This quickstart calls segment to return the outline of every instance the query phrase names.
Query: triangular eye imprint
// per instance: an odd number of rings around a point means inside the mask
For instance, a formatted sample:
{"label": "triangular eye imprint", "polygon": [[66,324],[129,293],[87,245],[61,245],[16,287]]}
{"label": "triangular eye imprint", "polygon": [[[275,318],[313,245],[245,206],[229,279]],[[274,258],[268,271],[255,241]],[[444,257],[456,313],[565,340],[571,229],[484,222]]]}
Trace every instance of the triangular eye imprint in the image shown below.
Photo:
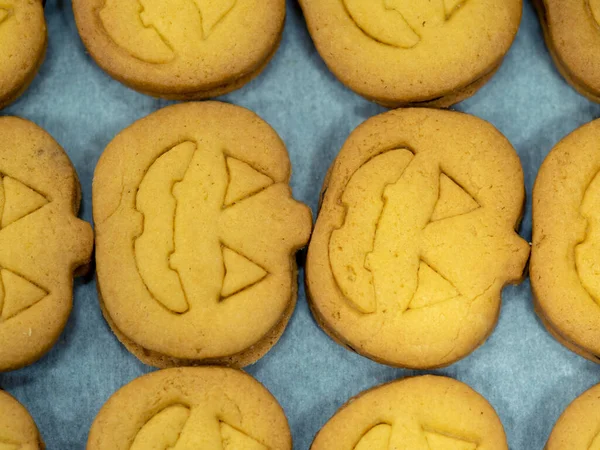
{"label": "triangular eye imprint", "polygon": [[31,214],[50,202],[45,196],[19,181],[9,176],[4,176],[0,182],[0,228],[3,228]]}
{"label": "triangular eye imprint", "polygon": [[273,184],[275,181],[268,176],[260,172],[245,162],[239,160],[228,156],[226,161],[229,180],[224,203],[226,207],[254,195]]}
{"label": "triangular eye imprint", "polygon": [[236,450],[240,449],[249,450],[269,450],[269,448],[243,432],[233,427],[222,421],[220,421],[220,428],[223,450]]}
{"label": "triangular eye imprint", "polygon": [[392,432],[392,426],[388,424],[379,424],[372,428],[364,434],[353,450],[388,450]]}
{"label": "triangular eye imprint", "polygon": [[431,450],[476,450],[478,446],[475,442],[471,442],[460,438],[444,434],[426,430],[425,435],[428,445]]}
{"label": "triangular eye imprint", "polygon": [[184,405],[177,404],[165,408],[152,417],[140,430],[135,437],[130,450],[144,450],[149,448],[162,449],[170,449],[174,448],[190,416],[190,408]]}
{"label": "triangular eye imprint", "polygon": [[267,271],[249,259],[237,252],[229,248],[224,246],[222,250],[225,269],[225,275],[222,288],[221,295],[223,299],[240,292],[257,283],[267,276]]}
{"label": "triangular eye imprint", "polygon": [[408,306],[409,310],[425,308],[457,297],[460,295],[455,286],[438,272],[425,262],[421,260],[418,273],[418,280],[417,289],[411,301]]}
{"label": "triangular eye imprint", "polygon": [[2,320],[7,320],[15,316],[36,304],[48,295],[48,291],[23,277],[7,269],[0,269],[0,311]]}
{"label": "triangular eye imprint", "polygon": [[237,0],[194,0],[197,6],[201,16],[203,32],[203,38],[207,39],[210,35],[217,24],[226,17],[235,5]]}
{"label": "triangular eye imprint", "polygon": [[432,215],[430,221],[433,222],[467,214],[481,207],[479,203],[463,188],[446,174],[441,173],[439,183],[439,196]]}

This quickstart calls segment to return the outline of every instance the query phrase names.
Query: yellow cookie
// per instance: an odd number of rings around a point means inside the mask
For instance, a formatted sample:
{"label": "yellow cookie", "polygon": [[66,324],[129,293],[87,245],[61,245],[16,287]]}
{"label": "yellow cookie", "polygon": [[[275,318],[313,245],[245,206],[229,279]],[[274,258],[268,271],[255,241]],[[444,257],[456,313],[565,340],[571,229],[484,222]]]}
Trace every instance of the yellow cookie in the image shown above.
{"label": "yellow cookie", "polygon": [[47,35],[42,0],[1,0],[0,5],[0,109],[8,105],[24,92],[35,76],[44,59],[47,43]]}
{"label": "yellow cookie", "polygon": [[103,311],[115,334],[142,361],[160,367],[216,362],[243,367],[261,357],[280,337],[293,311],[297,290],[295,252],[308,242],[312,224],[310,210],[292,198],[289,185],[290,165],[285,146],[273,129],[253,113],[243,108],[221,102],[183,104],[166,108],[141,120],[119,134],[106,149],[96,169],[93,190],[94,216],[97,240],[97,273]]}
{"label": "yellow cookie", "polygon": [[600,450],[600,385],[596,385],[576,399],[564,412],[557,422],[551,434],[547,444],[544,450]]}
{"label": "yellow cookie", "polygon": [[519,158],[509,142],[490,123],[462,113],[423,109],[395,110],[369,119],[351,134],[330,170],[324,185],[321,209],[309,248],[306,271],[310,305],[319,324],[339,343],[379,362],[401,367],[428,368],[448,365],[467,355],[484,342],[495,326],[500,309],[502,288],[508,283],[520,281],[529,253],[529,245],[514,231],[520,219],[524,200],[524,180]]}
{"label": "yellow cookie", "polygon": [[130,87],[146,94],[173,99],[202,99],[221,95],[239,88],[258,75],[272,58],[280,42],[285,16],[285,0],[74,0],[72,4],[80,36],[95,61],[114,78]]}
{"label": "yellow cookie", "polygon": [[1,117],[0,122],[0,371],[16,369],[35,361],[47,352],[57,340],[65,325],[72,307],[72,278],[75,270],[90,262],[94,235],[89,224],[78,219],[76,215],[80,205],[80,185],[75,171],[63,149],[44,131],[31,122],[13,117]]}
{"label": "yellow cookie", "polygon": [[317,435],[310,450],[474,450],[478,449],[495,450],[508,450],[505,433],[501,422],[493,408],[482,396],[465,384],[449,378],[433,376],[423,376],[403,379],[371,389],[352,399],[335,414]]}
{"label": "yellow cookie", "polygon": [[542,165],[537,177],[533,193],[533,243],[530,273],[537,311],[550,332],[568,348],[593,361],[600,363],[600,281],[598,275],[600,268],[600,156],[597,145],[600,135],[600,121],[596,120],[580,128],[565,138],[551,151]]}
{"label": "yellow cookie", "polygon": [[241,371],[219,367],[183,368],[162,370],[136,379],[115,393],[102,408],[91,428],[86,450],[147,450],[151,449],[204,450],[292,450],[292,444],[290,430],[284,413],[277,401],[260,383]]}
{"label": "yellow cookie", "polygon": [[596,102],[600,102],[600,0],[534,0],[544,32],[546,43],[558,69],[565,79],[581,94]]}
{"label": "yellow cookie", "polygon": [[438,107],[447,107],[472,95],[488,81],[500,66],[516,35],[521,18],[522,0],[300,0],[311,36],[319,52],[331,71],[348,87],[366,98],[391,107],[419,104]]}
{"label": "yellow cookie", "polygon": [[44,445],[34,421],[26,409],[15,399],[5,392],[0,390],[0,450],[44,450]]}

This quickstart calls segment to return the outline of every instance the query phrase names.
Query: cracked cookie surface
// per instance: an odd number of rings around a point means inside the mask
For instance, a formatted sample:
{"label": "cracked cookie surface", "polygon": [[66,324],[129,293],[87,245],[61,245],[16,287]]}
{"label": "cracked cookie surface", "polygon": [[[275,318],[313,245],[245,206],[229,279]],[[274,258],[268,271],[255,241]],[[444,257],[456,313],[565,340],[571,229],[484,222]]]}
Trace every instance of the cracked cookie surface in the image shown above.
{"label": "cracked cookie surface", "polygon": [[0,5],[0,109],[6,106],[22,94],[32,81],[43,61],[47,43],[47,34],[43,8],[41,0],[1,0]]}
{"label": "cracked cookie surface", "polygon": [[600,450],[600,385],[597,385],[584,393],[571,403],[559,418],[550,436],[547,444],[544,450]]}
{"label": "cracked cookie surface", "polygon": [[332,417],[317,435],[310,450],[475,450],[479,449],[496,450],[508,450],[505,433],[501,422],[493,408],[482,396],[465,384],[449,378],[434,376],[423,376],[398,380],[366,391],[353,398]]}
{"label": "cracked cookie surface", "polygon": [[6,392],[0,390],[0,450],[44,450],[45,447],[43,443],[36,425],[34,421],[24,406]]}
{"label": "cracked cookie surface", "polygon": [[136,379],[115,393],[101,409],[91,428],[86,450],[134,450],[161,449],[186,450],[200,449],[211,450],[292,450],[290,430],[284,413],[277,401],[259,382],[241,371],[219,367],[181,368],[162,370]]}
{"label": "cracked cookie surface", "polygon": [[182,104],[163,109],[139,121],[119,134],[107,147],[96,169],[93,188],[94,219],[96,227],[98,285],[104,314],[116,335],[140,360],[159,367],[216,362],[238,366],[247,365],[262,356],[281,336],[295,305],[297,288],[295,252],[307,243],[312,226],[310,209],[292,198],[289,183],[291,167],[285,146],[272,128],[253,113],[243,108],[216,102]]}
{"label": "cracked cookie surface", "polygon": [[72,307],[73,293],[73,275],[76,269],[89,263],[93,244],[93,234],[89,224],[77,218],[80,201],[80,187],[77,175],[66,153],[52,137],[33,123],[14,117],[1,117],[0,122],[0,371],[13,370],[35,362],[54,345],[65,326]]}
{"label": "cracked cookie surface", "polygon": [[542,164],[535,183],[533,194],[533,243],[530,273],[536,309],[546,327],[561,343],[577,353],[600,364],[600,259],[598,251],[600,247],[600,157],[596,142],[600,137],[600,121],[596,120],[576,130],[556,145]]}
{"label": "cracked cookie surface", "polygon": [[474,117],[459,113],[424,109],[407,109],[383,114],[367,121],[351,134],[334,163],[325,182],[323,200],[309,249],[307,263],[307,285],[311,308],[319,324],[339,343],[365,356],[390,365],[415,368],[427,368],[447,365],[463,357],[482,344],[493,329],[499,313],[502,288],[508,283],[520,281],[529,253],[529,245],[514,232],[521,215],[524,199],[523,174],[518,156],[508,141],[490,124]]}
{"label": "cracked cookie surface", "polygon": [[446,107],[472,95],[487,82],[499,67],[515,38],[521,19],[522,1],[516,0],[300,0],[310,33],[318,51],[330,69],[342,83],[364,97],[390,107],[414,105]]}
{"label": "cracked cookie surface", "polygon": [[171,0],[167,2],[160,0],[73,0],[73,9],[81,38],[95,61],[114,78],[136,90],[154,96],[184,100],[202,99],[224,94],[241,87],[261,72],[274,54],[280,42],[285,16],[285,0]]}

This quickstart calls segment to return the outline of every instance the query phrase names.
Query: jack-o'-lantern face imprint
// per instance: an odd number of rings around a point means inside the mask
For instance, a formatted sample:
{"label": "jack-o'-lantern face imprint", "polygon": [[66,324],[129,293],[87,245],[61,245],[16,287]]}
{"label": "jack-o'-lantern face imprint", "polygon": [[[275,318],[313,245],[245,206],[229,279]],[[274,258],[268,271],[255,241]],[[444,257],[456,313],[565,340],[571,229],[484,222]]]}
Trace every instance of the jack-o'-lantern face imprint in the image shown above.
{"label": "jack-o'-lantern face imprint", "polygon": [[376,41],[395,47],[404,48],[411,48],[415,46],[426,37],[429,30],[441,27],[468,1],[466,0],[361,0],[344,0],[345,6],[351,18],[362,31]]}
{"label": "jack-o'-lantern face imprint", "polygon": [[102,409],[91,428],[87,450],[145,450],[151,448],[159,450],[191,450],[195,449],[218,450],[291,450],[291,438],[286,419],[278,403],[266,389],[248,375],[229,369],[217,367],[171,369],[157,372],[137,379],[115,393]]}
{"label": "jack-o'-lantern face imprint", "polygon": [[533,192],[533,244],[530,270],[536,310],[550,333],[569,349],[595,362],[600,362],[600,259],[598,251],[600,247],[600,161],[596,144],[600,131],[600,122],[594,121],[576,130],[556,145],[545,159],[537,176]]}
{"label": "jack-o'-lantern face imprint", "polygon": [[106,31],[113,41],[136,58],[149,63],[158,64],[165,64],[178,57],[186,59],[198,52],[198,46],[208,39],[213,31],[235,6],[237,0],[172,0],[168,2],[153,0],[107,0],[99,12],[99,16]]}
{"label": "jack-o'-lantern face imprint", "polygon": [[[228,207],[245,200],[265,207],[276,192],[262,192],[274,184],[274,180],[242,161],[227,156],[222,152],[199,151],[196,143],[188,141],[178,145],[160,156],[145,175],[137,191],[136,208],[144,217],[144,231],[135,241],[135,258],[140,274],[153,297],[167,309],[175,313],[186,313],[191,307],[200,308],[206,307],[206,302],[216,304],[236,294],[240,294],[261,282],[269,274],[265,269],[236,250],[227,246],[223,239],[238,223],[228,223]],[[262,200],[252,198],[261,194]]]}
{"label": "jack-o'-lantern face imprint", "polygon": [[310,450],[475,450],[481,448],[493,450],[507,450],[506,436],[499,418],[489,403],[469,386],[455,380],[443,377],[423,376],[399,380],[359,394],[338,411],[317,435]]}
{"label": "jack-o'-lantern face imprint", "polygon": [[[174,404],[166,407],[153,416],[137,433],[129,450],[145,450],[151,447],[166,450],[171,449],[192,450],[197,449],[197,442],[199,438],[203,439],[203,448],[218,448],[234,450],[240,449],[257,450],[268,450],[268,447],[260,443],[244,432],[235,428],[218,418],[217,413],[204,405],[194,408],[189,407],[184,404]],[[229,409],[229,415],[237,406],[232,403],[222,407]]]}
{"label": "jack-o'-lantern face imprint", "polygon": [[[391,364],[414,367],[427,367],[447,364],[470,352],[484,340],[496,323],[502,286],[520,279],[530,248],[514,231],[522,207],[523,195],[522,172],[516,155],[508,143],[491,127],[480,133],[481,145],[475,145],[471,139],[453,141],[452,136],[465,133],[452,131],[450,124],[465,129],[476,128],[477,120],[459,115],[409,110],[387,116],[390,123],[397,123],[403,131],[392,131],[381,116],[359,127],[340,154],[331,173],[309,254],[307,273],[309,292],[318,320],[338,340],[365,355]],[[355,143],[370,130],[376,132],[386,129],[382,144],[357,148]],[[425,120],[427,132],[407,131],[417,119]]]}
{"label": "jack-o'-lantern face imprint", "polygon": [[90,225],[78,219],[75,212],[79,205],[79,188],[76,174],[66,154],[50,136],[34,124],[14,117],[0,118],[0,347],[0,371],[16,369],[37,360],[54,344],[67,321],[72,305],[72,277],[75,269],[88,263],[91,255],[93,239]]}
{"label": "jack-o'-lantern face imprint", "polygon": [[278,49],[285,21],[286,0],[72,0],[73,12],[80,36],[89,53],[99,66],[118,81],[142,93],[159,97],[189,101],[216,97],[240,88],[261,73]]}
{"label": "jack-o'-lantern face imprint", "polygon": [[[106,314],[114,329],[144,349],[180,359],[199,360],[229,356],[254,346],[279,327],[281,333],[295,302],[294,252],[307,243],[311,228],[311,217],[308,208],[292,199],[289,184],[289,162],[285,148],[273,130],[246,110],[221,103],[205,103],[168,108],[139,122],[125,131],[107,148],[96,171],[94,186],[98,278]],[[145,125],[154,131],[146,136]],[[138,143],[132,146],[127,141],[133,138]],[[144,322],[137,318],[143,310]],[[271,346],[278,336],[270,337]]]}

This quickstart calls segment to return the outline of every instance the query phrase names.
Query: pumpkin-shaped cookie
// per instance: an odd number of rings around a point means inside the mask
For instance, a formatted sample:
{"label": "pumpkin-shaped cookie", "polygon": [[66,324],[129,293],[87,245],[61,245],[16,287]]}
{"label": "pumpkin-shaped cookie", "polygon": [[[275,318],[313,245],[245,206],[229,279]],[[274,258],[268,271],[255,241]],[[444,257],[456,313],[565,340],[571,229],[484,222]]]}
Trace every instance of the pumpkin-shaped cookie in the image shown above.
{"label": "pumpkin-shaped cookie", "polygon": [[147,450],[151,449],[204,450],[292,450],[292,444],[290,430],[282,408],[268,390],[250,376],[240,371],[221,367],[203,367],[199,368],[179,368],[163,370],[138,378],[116,392],[101,409],[90,431],[87,450]]}
{"label": "pumpkin-shaped cookie", "polygon": [[529,245],[514,231],[520,219],[524,200],[523,174],[518,156],[508,141],[491,124],[462,113],[423,109],[395,110],[369,119],[351,134],[329,172],[323,188],[323,200],[309,249],[306,270],[310,305],[319,324],[339,343],[377,361],[396,366],[415,368],[429,368],[447,365],[467,355],[484,342],[493,329],[499,314],[502,288],[508,283],[520,281],[529,253]]}
{"label": "pumpkin-shaped cookie", "polygon": [[202,99],[221,95],[241,87],[255,77],[263,70],[274,54],[280,42],[285,16],[285,0],[74,0],[72,4],[80,35],[90,54],[102,69],[124,84],[143,93],[160,97],[178,99]]}
{"label": "pumpkin-shaped cookie", "polygon": [[22,94],[32,81],[44,59],[47,42],[47,35],[42,0],[3,0],[0,4],[0,109],[6,106]]}
{"label": "pumpkin-shaped cookie", "polygon": [[530,275],[537,312],[549,331],[568,348],[593,361],[600,363],[600,255],[600,154],[597,143],[600,138],[600,121],[596,120],[578,129],[558,143],[543,162],[536,180],[533,192],[533,242]]}
{"label": "pumpkin-shaped cookie", "polygon": [[16,369],[35,361],[48,351],[57,340],[67,321],[72,307],[72,278],[76,269],[90,262],[94,235],[89,224],[78,219],[76,215],[80,205],[80,187],[77,175],[67,155],[51,136],[31,122],[12,117],[1,117],[0,122],[0,371]]}
{"label": "pumpkin-shaped cookie", "polygon": [[593,101],[600,102],[600,0],[534,0],[542,25],[547,46],[559,71],[567,81],[580,93]]}
{"label": "pumpkin-shaped cookie", "polygon": [[596,450],[600,449],[600,385],[597,385],[584,393],[571,403],[558,420],[550,436],[547,444],[544,450]]}
{"label": "pumpkin-shaped cookie", "polygon": [[43,443],[36,425],[34,421],[24,406],[11,396],[5,392],[0,390],[0,450],[44,450],[45,447]]}
{"label": "pumpkin-shaped cookie", "polygon": [[521,17],[522,0],[300,0],[310,33],[319,52],[329,68],[345,85],[359,94],[384,105],[394,107],[419,103],[440,107],[449,106],[473,94],[487,82],[498,68],[516,36]]}
{"label": "pumpkin-shaped cookie", "polygon": [[352,399],[336,413],[317,435],[310,450],[474,450],[478,449],[495,450],[508,450],[505,433],[501,422],[493,408],[482,396],[465,384],[447,377],[424,376],[399,380],[364,392]]}
{"label": "pumpkin-shaped cookie", "polygon": [[107,147],[96,168],[93,190],[93,200],[97,242],[96,252],[98,283],[104,313],[116,336],[142,361],[161,367],[215,362],[243,366],[258,359],[279,339],[293,311],[297,290],[295,251],[307,244],[312,226],[310,209],[292,198],[289,185],[290,165],[285,146],[272,128],[249,110],[222,103],[209,102],[183,104],[163,109],[139,121],[119,134]]}

